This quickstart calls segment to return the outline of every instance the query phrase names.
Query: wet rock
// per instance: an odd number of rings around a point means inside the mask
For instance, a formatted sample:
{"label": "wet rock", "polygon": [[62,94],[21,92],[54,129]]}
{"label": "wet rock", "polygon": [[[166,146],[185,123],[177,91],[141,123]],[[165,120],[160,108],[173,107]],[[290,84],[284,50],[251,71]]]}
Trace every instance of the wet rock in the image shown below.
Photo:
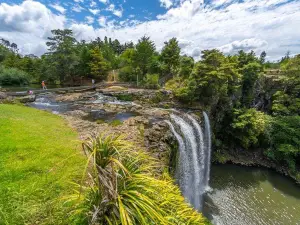
{"label": "wet rock", "polygon": [[21,102],[22,103],[27,103],[34,102],[36,99],[36,95],[29,95],[15,99]]}

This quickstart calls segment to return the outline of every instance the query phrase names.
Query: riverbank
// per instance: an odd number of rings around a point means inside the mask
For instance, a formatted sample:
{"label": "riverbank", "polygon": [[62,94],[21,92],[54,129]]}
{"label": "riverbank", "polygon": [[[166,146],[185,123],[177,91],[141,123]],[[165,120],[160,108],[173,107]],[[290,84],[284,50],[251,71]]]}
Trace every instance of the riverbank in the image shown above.
{"label": "riverbank", "polygon": [[296,173],[296,174],[290,170],[287,166],[281,165],[267,158],[264,154],[264,150],[262,149],[258,149],[250,151],[245,151],[240,149],[240,150],[233,151],[229,151],[225,153],[214,153],[213,156],[213,160],[212,158],[214,164],[231,164],[249,167],[261,167],[274,170],[275,171],[280,174],[285,176],[293,180],[299,185],[300,185],[300,172]]}
{"label": "riverbank", "polygon": [[71,205],[65,202],[64,198],[74,193],[75,186],[71,183],[80,181],[86,160],[80,150],[80,144],[77,140],[77,134],[72,129],[68,127],[66,122],[61,118],[48,112],[38,110],[18,105],[10,105],[0,104],[0,153],[1,157],[0,162],[0,224],[71,224],[73,220],[80,218],[70,218],[70,213],[73,209]]}

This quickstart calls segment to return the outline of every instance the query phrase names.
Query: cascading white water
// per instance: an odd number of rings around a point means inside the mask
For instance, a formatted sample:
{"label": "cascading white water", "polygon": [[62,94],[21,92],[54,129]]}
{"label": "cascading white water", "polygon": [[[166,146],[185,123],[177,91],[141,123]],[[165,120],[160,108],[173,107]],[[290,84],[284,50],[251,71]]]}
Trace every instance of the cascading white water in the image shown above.
{"label": "cascading white water", "polygon": [[171,130],[179,144],[179,155],[176,170],[176,178],[183,194],[187,201],[200,211],[202,210],[202,198],[208,185],[209,173],[210,169],[206,167],[211,165],[206,161],[210,159],[210,153],[207,152],[211,150],[210,131],[206,130],[208,127],[210,130],[208,118],[206,118],[208,122],[205,126],[205,134],[203,136],[202,128],[195,118],[187,114],[180,115],[176,114],[170,114],[171,121],[166,121],[169,125]]}
{"label": "cascading white water", "polygon": [[211,161],[211,131],[209,119],[208,114],[207,116],[206,112],[203,112],[203,114],[205,122],[205,129],[206,149],[207,154],[205,170],[205,179],[206,183],[205,185],[208,190],[209,186]]}

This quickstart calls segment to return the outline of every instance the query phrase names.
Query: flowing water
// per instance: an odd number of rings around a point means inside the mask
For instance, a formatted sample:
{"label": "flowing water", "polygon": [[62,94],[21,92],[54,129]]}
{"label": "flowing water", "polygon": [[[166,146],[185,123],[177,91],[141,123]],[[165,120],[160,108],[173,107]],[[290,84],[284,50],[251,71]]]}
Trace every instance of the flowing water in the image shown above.
{"label": "flowing water", "polygon": [[167,122],[179,145],[179,155],[176,170],[176,179],[184,196],[188,202],[192,204],[196,209],[200,211],[216,225],[300,225],[300,187],[296,185],[293,181],[274,172],[266,169],[244,167],[232,165],[216,165],[212,166],[212,172],[210,176],[211,158],[211,130],[208,116],[203,112],[204,125],[200,126],[196,119],[189,115],[175,112],[170,116],[171,120]]}
{"label": "flowing water", "polygon": [[181,114],[179,115],[174,113],[170,115],[171,121],[167,121],[172,132],[178,141],[179,147],[179,155],[176,170],[176,178],[183,194],[187,201],[194,206],[197,210],[201,211],[203,204],[203,196],[205,192],[209,187],[207,174],[209,174],[209,170],[207,161],[210,160],[210,155],[209,151],[211,151],[210,136],[210,127],[208,118],[206,114],[205,135],[204,135],[201,127],[197,120],[190,115],[186,114]]}
{"label": "flowing water", "polygon": [[211,219],[213,224],[220,225],[300,225],[300,187],[291,180],[273,171],[259,168],[253,168],[231,165],[212,165],[211,183],[212,191],[205,196],[205,201],[203,211],[204,215]]}

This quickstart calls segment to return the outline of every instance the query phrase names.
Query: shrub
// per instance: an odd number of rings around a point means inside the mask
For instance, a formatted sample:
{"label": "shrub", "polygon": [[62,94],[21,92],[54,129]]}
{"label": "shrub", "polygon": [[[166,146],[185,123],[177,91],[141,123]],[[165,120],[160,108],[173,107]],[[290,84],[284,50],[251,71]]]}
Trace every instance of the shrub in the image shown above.
{"label": "shrub", "polygon": [[255,109],[235,109],[234,112],[234,118],[232,123],[231,126],[233,128],[232,132],[233,138],[237,139],[240,145],[245,148],[247,149],[251,146],[258,144],[259,140],[259,139],[263,134],[264,136],[266,125],[267,125],[267,121],[269,117],[263,113],[258,111]]}
{"label": "shrub", "polygon": [[136,80],[136,75],[135,75],[133,67],[129,66],[126,66],[120,69],[118,77],[119,77],[120,81],[129,82],[137,81]]}
{"label": "shrub", "polygon": [[267,156],[272,159],[280,161],[283,160],[286,162],[290,169],[294,170],[295,172],[296,162],[300,155],[300,116],[283,116],[281,117],[273,117],[269,122],[267,128],[267,134],[270,144],[270,149],[266,152]]}
{"label": "shrub", "polygon": [[8,68],[0,67],[0,84],[3,85],[25,85],[29,84],[30,79],[29,75],[25,72],[21,70],[14,68]]}
{"label": "shrub", "polygon": [[159,178],[158,174],[154,174],[158,167],[158,162],[145,153],[138,150],[129,143],[118,137],[106,136],[100,136],[91,138],[83,144],[83,148],[88,157],[88,162],[92,162],[92,174],[91,195],[87,200],[92,211],[88,214],[90,224],[119,224],[126,225],[171,224],[193,224],[197,225],[206,224],[206,220],[186,203],[181,195],[179,188],[173,184],[173,180],[166,174]]}
{"label": "shrub", "polygon": [[143,81],[143,86],[146,88],[156,89],[159,88],[159,75],[157,74],[146,74],[146,75]]}
{"label": "shrub", "polygon": [[109,123],[109,124],[114,127],[124,124],[123,123],[121,120],[116,119],[112,121]]}

